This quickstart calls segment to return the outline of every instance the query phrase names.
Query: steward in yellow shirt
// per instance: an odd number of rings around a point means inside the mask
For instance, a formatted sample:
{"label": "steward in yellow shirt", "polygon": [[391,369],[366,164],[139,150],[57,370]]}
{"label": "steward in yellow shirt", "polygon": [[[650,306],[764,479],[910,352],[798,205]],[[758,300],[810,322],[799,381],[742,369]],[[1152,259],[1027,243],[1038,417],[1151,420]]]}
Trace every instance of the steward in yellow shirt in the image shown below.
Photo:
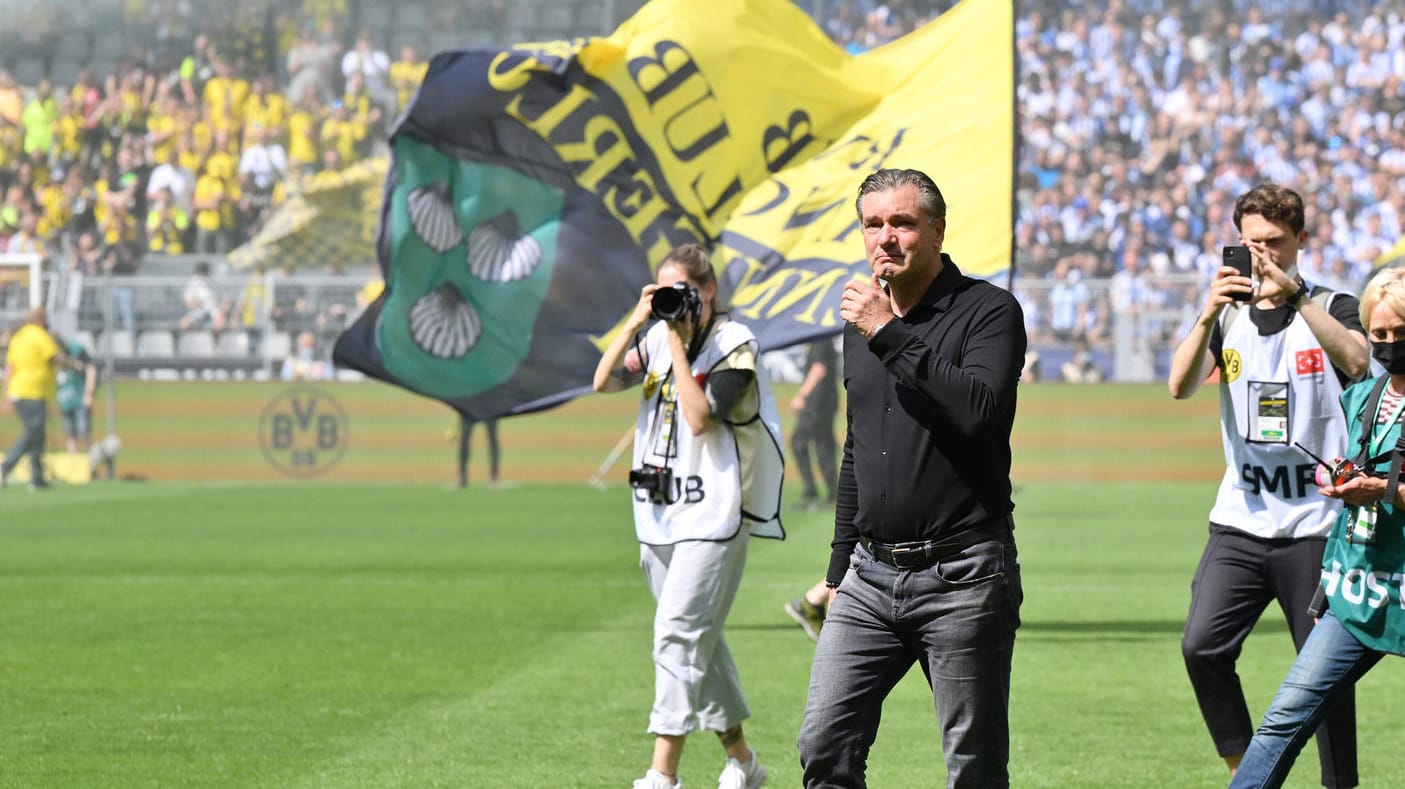
{"label": "steward in yellow shirt", "polygon": [[21,421],[24,432],[0,462],[0,486],[4,486],[7,476],[25,455],[29,455],[31,490],[49,487],[43,478],[42,453],[44,448],[47,401],[56,391],[55,369],[57,364],[67,363],[67,358],[48,332],[46,311],[41,307],[30,310],[25,324],[12,336],[6,357],[5,373],[6,397],[2,402],[7,410],[12,406]]}
{"label": "steward in yellow shirt", "polygon": [[56,386],[54,362],[61,351],[47,331],[47,312],[41,307],[30,311],[23,326],[12,335],[6,358],[6,397],[10,400],[45,400],[53,395]]}

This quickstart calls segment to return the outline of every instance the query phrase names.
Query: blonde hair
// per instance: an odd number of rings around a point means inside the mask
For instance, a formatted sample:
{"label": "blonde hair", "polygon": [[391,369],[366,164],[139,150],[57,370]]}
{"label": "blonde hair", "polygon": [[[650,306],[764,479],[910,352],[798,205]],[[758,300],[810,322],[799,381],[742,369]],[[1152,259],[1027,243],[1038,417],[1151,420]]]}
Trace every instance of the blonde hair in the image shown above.
{"label": "blonde hair", "polygon": [[1382,270],[1373,276],[1364,289],[1360,298],[1360,318],[1363,326],[1370,332],[1369,318],[1376,308],[1383,300],[1387,300],[1391,308],[1397,316],[1405,320],[1405,268],[1391,267]]}

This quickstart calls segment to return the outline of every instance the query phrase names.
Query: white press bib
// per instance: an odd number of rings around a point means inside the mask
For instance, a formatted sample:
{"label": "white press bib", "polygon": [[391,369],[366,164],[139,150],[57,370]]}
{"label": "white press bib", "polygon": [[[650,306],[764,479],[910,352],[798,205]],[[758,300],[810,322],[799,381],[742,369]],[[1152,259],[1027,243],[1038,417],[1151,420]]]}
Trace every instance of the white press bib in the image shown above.
{"label": "white press bib", "polygon": [[713,370],[735,367],[754,370],[756,384],[727,415],[718,415],[716,427],[695,437],[679,410],[665,323],[656,323],[646,334],[642,344],[647,363],[643,396],[637,419],[632,468],[648,466],[668,469],[672,480],[664,501],[656,501],[643,490],[632,490],[637,538],[642,544],[663,545],[689,540],[725,540],[734,537],[745,520],[753,536],[784,539],[780,518],[781,491],[784,469],[778,413],[768,376],[760,360],[755,336],[743,325],[720,317],[692,366],[691,374],[702,383]]}
{"label": "white press bib", "polygon": [[1315,461],[1293,444],[1298,443],[1328,461],[1347,454],[1347,426],[1339,399],[1343,390],[1333,366],[1305,320],[1295,315],[1286,328],[1268,337],[1260,336],[1247,307],[1227,311],[1222,324],[1223,341],[1220,394],[1222,439],[1227,468],[1208,520],[1264,538],[1327,537],[1341,504],[1320,494],[1314,481]]}

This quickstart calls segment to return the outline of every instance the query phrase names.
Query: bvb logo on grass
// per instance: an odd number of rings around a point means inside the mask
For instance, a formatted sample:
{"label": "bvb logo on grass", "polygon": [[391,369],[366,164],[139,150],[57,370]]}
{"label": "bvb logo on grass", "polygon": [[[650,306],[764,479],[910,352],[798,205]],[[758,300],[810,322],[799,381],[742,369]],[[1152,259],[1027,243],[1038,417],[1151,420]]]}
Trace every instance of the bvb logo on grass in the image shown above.
{"label": "bvb logo on grass", "polygon": [[284,390],[266,405],[260,418],[259,439],[263,455],[280,473],[297,478],[310,478],[323,474],[335,466],[348,449],[349,423],[346,413],[338,401],[322,389],[304,386],[296,386]]}

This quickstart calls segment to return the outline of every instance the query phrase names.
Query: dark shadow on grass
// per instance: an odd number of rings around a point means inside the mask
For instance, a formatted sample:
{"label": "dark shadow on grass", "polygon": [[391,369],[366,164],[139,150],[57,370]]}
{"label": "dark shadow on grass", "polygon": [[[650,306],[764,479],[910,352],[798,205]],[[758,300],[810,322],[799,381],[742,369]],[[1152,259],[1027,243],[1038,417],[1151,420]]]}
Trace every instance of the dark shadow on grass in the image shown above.
{"label": "dark shadow on grass", "polygon": [[782,620],[772,623],[726,623],[725,631],[754,631],[758,632],[777,631],[792,631],[803,636],[800,626],[791,620]]}
{"label": "dark shadow on grass", "polygon": [[[1019,638],[1050,636],[1050,640],[1157,640],[1164,637],[1180,637],[1184,628],[1184,620],[1087,620],[1081,621],[1024,619],[1019,630]],[[1285,621],[1266,612],[1255,627],[1254,632],[1285,633],[1288,629]]]}
{"label": "dark shadow on grass", "polygon": [[[1154,640],[1168,636],[1180,637],[1184,627],[1184,620],[1038,620],[1024,619],[1018,632],[1018,638],[1050,636],[1063,640]],[[799,626],[787,619],[773,622],[728,623],[724,628],[728,631],[752,631],[756,632],[785,631],[801,632]],[[1287,633],[1287,625],[1282,619],[1273,617],[1269,611],[1256,626],[1253,632],[1274,633]],[[618,628],[602,628],[606,629],[639,630],[635,625]]]}

